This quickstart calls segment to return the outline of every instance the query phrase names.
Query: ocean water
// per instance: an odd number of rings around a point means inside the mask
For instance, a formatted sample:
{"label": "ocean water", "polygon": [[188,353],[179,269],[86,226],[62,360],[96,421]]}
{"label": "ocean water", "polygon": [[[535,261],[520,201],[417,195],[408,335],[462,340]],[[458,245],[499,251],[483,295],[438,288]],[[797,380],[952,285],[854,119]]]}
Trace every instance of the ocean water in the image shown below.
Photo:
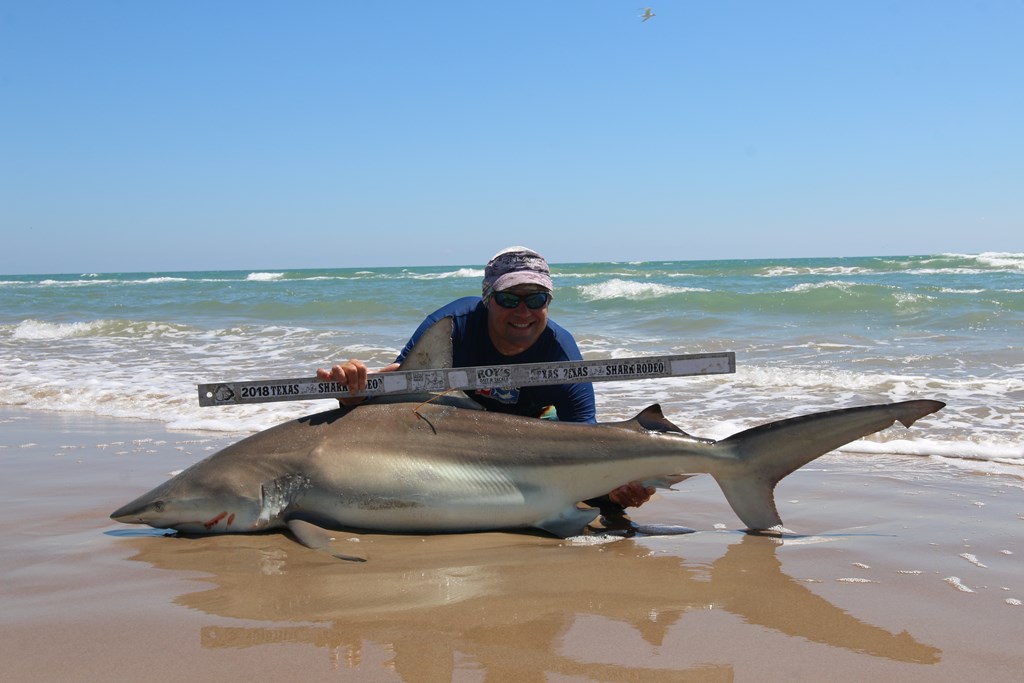
{"label": "ocean water", "polygon": [[[575,334],[586,359],[674,353],[736,352],[736,374],[595,384],[599,420],[624,419],[657,401],[671,420],[690,433],[715,439],[764,422],[809,412],[886,401],[922,398],[944,400],[949,406],[906,430],[899,426],[844,447],[844,457],[906,456],[975,472],[1024,473],[1024,253],[892,257],[552,264],[556,292],[550,316]],[[424,315],[456,297],[479,293],[483,266],[409,267],[249,272],[89,273],[0,277],[0,406],[161,420],[173,429],[198,429],[247,434],[291,418],[335,406],[332,400],[201,408],[197,402],[196,383],[307,376],[339,360],[358,357],[373,367],[390,363]]]}

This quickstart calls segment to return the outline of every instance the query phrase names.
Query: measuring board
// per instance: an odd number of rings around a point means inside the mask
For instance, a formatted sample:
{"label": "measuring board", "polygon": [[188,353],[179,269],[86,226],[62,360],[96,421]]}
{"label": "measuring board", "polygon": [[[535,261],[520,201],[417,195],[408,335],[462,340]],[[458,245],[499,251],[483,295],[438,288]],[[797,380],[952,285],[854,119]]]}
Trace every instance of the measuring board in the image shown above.
{"label": "measuring board", "polygon": [[345,384],[312,378],[278,379],[198,384],[200,406],[214,406],[285,401],[417,393],[483,389],[499,387],[518,387],[587,382],[615,381],[735,373],[735,354],[731,352],[658,356],[597,360],[571,361],[413,370],[368,374],[366,389],[351,393]]}

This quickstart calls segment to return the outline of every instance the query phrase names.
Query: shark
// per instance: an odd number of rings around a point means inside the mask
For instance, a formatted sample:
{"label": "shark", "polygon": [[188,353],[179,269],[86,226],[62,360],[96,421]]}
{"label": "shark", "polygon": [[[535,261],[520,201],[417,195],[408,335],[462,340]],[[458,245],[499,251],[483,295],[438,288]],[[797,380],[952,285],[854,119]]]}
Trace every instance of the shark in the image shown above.
{"label": "shark", "polygon": [[[342,407],[291,420],[245,438],[196,463],[111,513],[112,520],[193,534],[226,534],[288,529],[295,538],[311,548],[326,549],[334,531],[422,534],[537,529],[562,538],[581,534],[599,517],[600,509],[580,504],[635,480],[655,488],[669,488],[693,475],[711,474],[736,515],[748,531],[785,530],[773,496],[778,481],[821,455],[899,422],[906,426],[944,407],[944,402],[921,399],[854,407],[792,417],[754,427],[717,441],[690,435],[668,420],[656,403],[629,420],[591,424],[561,422],[486,411],[462,393],[441,395],[376,397],[354,407]],[[423,335],[401,369],[451,367],[451,319],[442,319]]]}

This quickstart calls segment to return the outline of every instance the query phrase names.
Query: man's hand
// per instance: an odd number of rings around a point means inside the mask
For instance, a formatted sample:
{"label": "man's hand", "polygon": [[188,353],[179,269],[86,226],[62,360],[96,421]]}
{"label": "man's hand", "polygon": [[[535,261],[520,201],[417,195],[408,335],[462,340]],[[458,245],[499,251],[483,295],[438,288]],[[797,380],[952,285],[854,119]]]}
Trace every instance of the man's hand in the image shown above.
{"label": "man's hand", "polygon": [[608,494],[609,500],[614,503],[623,507],[638,507],[647,502],[655,492],[655,488],[645,487],[638,481],[633,481],[626,485],[614,490]]}
{"label": "man's hand", "polygon": [[[329,369],[319,368],[316,372],[318,378],[323,381],[334,381],[345,385],[351,392],[356,393],[366,387],[368,368],[361,360],[351,359],[347,362],[336,365]],[[365,401],[366,397],[356,396],[351,396],[339,399],[339,403],[343,406],[353,406]],[[376,372],[387,372],[396,370],[401,366],[397,363],[392,363]]]}

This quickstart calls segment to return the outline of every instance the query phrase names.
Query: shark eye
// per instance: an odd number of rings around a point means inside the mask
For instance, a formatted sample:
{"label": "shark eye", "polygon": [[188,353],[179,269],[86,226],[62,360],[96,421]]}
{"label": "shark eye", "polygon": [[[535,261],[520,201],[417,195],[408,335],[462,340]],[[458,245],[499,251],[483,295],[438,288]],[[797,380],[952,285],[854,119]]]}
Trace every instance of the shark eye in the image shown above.
{"label": "shark eye", "polygon": [[164,510],[165,504],[163,500],[158,500],[153,503],[153,507],[154,511],[158,512],[162,512]]}

